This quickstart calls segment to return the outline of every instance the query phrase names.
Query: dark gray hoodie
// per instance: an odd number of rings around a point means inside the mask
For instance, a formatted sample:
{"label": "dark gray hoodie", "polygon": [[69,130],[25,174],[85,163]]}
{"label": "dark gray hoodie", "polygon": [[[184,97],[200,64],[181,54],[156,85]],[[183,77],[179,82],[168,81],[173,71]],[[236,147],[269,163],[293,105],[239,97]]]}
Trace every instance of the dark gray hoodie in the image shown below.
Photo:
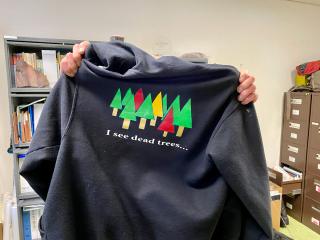
{"label": "dark gray hoodie", "polygon": [[86,53],[79,70],[74,78],[62,75],[47,100],[28,153],[20,172],[45,202],[45,209],[39,225],[43,239],[54,240],[153,240],[272,239],[269,190],[265,158],[256,113],[253,104],[244,106],[238,103],[236,90],[240,73],[233,67],[213,64],[194,64],[175,57],[163,57],[157,60],[138,48],[128,43],[112,42],[108,43],[92,43]]}

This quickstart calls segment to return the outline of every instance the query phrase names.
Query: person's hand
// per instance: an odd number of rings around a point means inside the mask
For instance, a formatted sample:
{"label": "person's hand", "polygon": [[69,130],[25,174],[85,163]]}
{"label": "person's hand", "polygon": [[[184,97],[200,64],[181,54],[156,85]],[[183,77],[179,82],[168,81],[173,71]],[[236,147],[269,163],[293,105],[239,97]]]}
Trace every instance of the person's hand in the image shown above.
{"label": "person's hand", "polygon": [[237,89],[238,93],[239,93],[238,100],[244,105],[245,105],[251,102],[256,102],[258,98],[257,94],[255,93],[256,87],[254,83],[255,79],[255,77],[251,75],[247,72],[241,72],[239,80],[240,83]]}
{"label": "person's hand", "polygon": [[90,44],[88,41],[84,41],[79,44],[75,44],[73,47],[73,51],[72,53],[70,52],[61,60],[60,65],[60,71],[61,71],[68,76],[71,77],[75,76],[76,72],[77,72],[79,67],[80,67],[81,61],[86,49],[87,49]]}

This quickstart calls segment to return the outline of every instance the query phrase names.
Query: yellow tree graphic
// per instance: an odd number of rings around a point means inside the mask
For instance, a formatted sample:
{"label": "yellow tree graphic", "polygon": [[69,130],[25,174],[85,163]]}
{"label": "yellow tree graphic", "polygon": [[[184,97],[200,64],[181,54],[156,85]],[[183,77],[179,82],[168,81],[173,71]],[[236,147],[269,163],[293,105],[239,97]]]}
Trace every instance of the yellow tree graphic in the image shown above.
{"label": "yellow tree graphic", "polygon": [[162,94],[160,91],[154,100],[152,104],[153,111],[154,117],[155,118],[151,120],[150,123],[151,126],[155,126],[156,125],[157,117],[158,117],[162,118],[163,116],[163,111],[162,98]]}

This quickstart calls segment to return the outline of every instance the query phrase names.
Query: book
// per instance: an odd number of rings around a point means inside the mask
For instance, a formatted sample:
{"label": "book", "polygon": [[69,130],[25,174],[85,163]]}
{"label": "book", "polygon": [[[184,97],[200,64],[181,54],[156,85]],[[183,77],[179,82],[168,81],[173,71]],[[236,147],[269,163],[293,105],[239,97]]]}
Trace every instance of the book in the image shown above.
{"label": "book", "polygon": [[19,141],[18,126],[17,114],[18,113],[14,112],[12,114],[12,128],[13,138],[14,144],[19,144]]}
{"label": "book", "polygon": [[44,103],[35,103],[33,106],[33,117],[34,129],[35,131],[38,124],[40,116],[41,113],[44,105]]}
{"label": "book", "polygon": [[57,80],[60,75],[60,64],[62,59],[67,55],[62,52],[54,50],[39,50],[39,52],[28,53],[24,52],[18,53],[12,53],[10,60],[10,69],[15,80],[15,86],[19,88],[25,87],[42,88],[48,87],[52,87]]}
{"label": "book", "polygon": [[23,87],[48,87],[49,85],[48,79],[46,77],[43,73],[37,70],[36,58],[37,58],[35,53],[20,53],[22,54],[17,54],[13,55],[13,59],[12,61],[14,72],[15,79],[15,83],[16,87],[20,88]]}
{"label": "book", "polygon": [[[21,176],[20,177],[20,192],[21,194],[30,193],[34,192],[34,191],[26,180]],[[19,169],[20,169],[26,156],[26,154],[18,154],[18,159]]]}
{"label": "book", "polygon": [[24,240],[32,240],[31,231],[30,216],[30,212],[28,211],[23,211],[22,218],[23,226],[23,230]]}
{"label": "book", "polygon": [[57,69],[58,67],[56,57],[56,50],[42,50],[42,57],[43,69],[44,73],[48,79],[49,83],[49,86],[52,88],[58,79],[58,74]]}
{"label": "book", "polygon": [[39,209],[32,210],[30,213],[31,229],[31,233],[32,239],[41,239],[40,233],[38,227],[38,223],[43,211],[42,212],[42,208],[37,208]]}
{"label": "book", "polygon": [[43,213],[43,206],[39,205],[35,205],[37,206],[31,206],[23,207],[23,223],[24,239],[27,240],[32,240],[41,239],[41,236],[38,227],[38,223],[40,218]]}
{"label": "book", "polygon": [[17,144],[31,142],[33,136],[35,132],[39,119],[42,110],[44,105],[45,98],[44,98],[37,100],[28,104],[22,105],[18,105],[16,108],[16,112],[12,112],[12,120],[13,138],[14,144],[19,145]]}

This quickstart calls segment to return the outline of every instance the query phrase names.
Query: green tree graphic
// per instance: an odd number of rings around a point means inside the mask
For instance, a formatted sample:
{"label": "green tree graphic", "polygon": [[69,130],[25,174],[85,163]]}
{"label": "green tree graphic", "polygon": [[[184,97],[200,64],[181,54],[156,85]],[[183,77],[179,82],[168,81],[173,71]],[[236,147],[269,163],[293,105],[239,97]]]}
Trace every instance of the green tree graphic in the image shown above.
{"label": "green tree graphic", "polygon": [[163,118],[166,112],[167,114],[168,109],[167,108],[167,94],[165,94],[162,101],[163,117],[162,115]]}
{"label": "green tree graphic", "polygon": [[113,116],[117,116],[118,110],[121,109],[122,109],[122,105],[121,92],[120,88],[119,88],[116,93],[110,105],[111,108],[113,108],[112,115]]}
{"label": "green tree graphic", "polygon": [[185,128],[192,128],[192,120],[191,103],[191,99],[189,99],[182,109],[181,111],[178,111],[174,113],[174,125],[179,126],[177,132],[176,136],[181,137]]}
{"label": "green tree graphic", "polygon": [[119,117],[124,119],[123,123],[122,128],[127,129],[129,129],[130,123],[130,121],[136,121],[135,104],[134,100],[134,96],[132,93],[131,96],[127,98],[126,104]]}
{"label": "green tree graphic", "polygon": [[140,106],[136,113],[136,116],[140,117],[140,121],[139,126],[140,129],[145,129],[146,120],[148,119],[150,120],[154,119],[153,109],[152,104],[152,98],[150,93]]}
{"label": "green tree graphic", "polygon": [[122,101],[122,105],[125,106],[128,101],[133,95],[132,90],[131,92],[131,88],[129,88],[126,93]]}
{"label": "green tree graphic", "polygon": [[173,109],[173,115],[174,119],[177,113],[178,114],[180,111],[180,95],[178,95],[171,104],[167,110],[168,111],[164,111],[165,114],[163,115],[166,116],[171,108]]}

